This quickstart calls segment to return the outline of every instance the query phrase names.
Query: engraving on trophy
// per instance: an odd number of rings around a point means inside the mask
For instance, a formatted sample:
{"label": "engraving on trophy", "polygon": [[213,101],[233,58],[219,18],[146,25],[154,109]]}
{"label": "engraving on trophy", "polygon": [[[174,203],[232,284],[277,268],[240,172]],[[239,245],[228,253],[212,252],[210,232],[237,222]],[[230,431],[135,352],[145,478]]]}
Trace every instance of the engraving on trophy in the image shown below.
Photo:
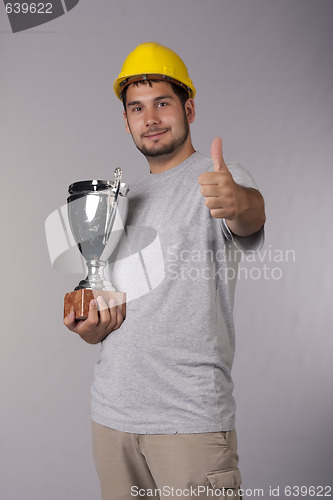
{"label": "engraving on trophy", "polygon": [[86,261],[87,275],[75,288],[74,292],[65,295],[64,312],[64,317],[74,308],[77,319],[85,319],[88,314],[90,299],[102,295],[107,303],[111,298],[120,306],[125,317],[126,295],[121,292],[117,292],[110,281],[105,278],[104,274],[105,264],[115,250],[120,240],[125,226],[128,209],[128,186],[122,182],[122,172],[120,168],[116,168],[114,174],[114,181],[91,180],[75,182],[69,186],[69,196],[67,200],[68,217],[72,233],[79,250]]}

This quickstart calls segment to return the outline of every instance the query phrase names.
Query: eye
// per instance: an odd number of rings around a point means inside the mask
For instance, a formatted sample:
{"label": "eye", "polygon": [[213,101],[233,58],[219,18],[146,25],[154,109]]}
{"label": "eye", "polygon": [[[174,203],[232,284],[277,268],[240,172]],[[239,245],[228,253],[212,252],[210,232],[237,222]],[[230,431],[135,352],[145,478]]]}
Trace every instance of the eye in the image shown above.
{"label": "eye", "polygon": [[141,111],[142,107],[141,109],[141,106],[137,106],[137,107],[132,108],[132,112],[137,112]]}
{"label": "eye", "polygon": [[162,107],[167,105],[167,103],[163,101],[162,101],[158,103],[157,106],[158,107]]}

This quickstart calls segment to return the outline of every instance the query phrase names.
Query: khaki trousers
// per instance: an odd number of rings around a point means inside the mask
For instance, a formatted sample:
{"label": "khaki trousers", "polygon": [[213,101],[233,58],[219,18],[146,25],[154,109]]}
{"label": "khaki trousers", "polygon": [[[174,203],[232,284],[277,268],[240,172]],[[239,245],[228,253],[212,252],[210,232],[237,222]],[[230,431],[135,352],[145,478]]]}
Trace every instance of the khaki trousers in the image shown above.
{"label": "khaki trousers", "polygon": [[190,434],[134,434],[117,431],[99,424],[92,422],[93,449],[95,463],[100,481],[102,500],[161,499],[169,498],[186,499],[207,499],[225,498],[240,499],[239,490],[241,478],[238,466],[237,441],[236,431]]}

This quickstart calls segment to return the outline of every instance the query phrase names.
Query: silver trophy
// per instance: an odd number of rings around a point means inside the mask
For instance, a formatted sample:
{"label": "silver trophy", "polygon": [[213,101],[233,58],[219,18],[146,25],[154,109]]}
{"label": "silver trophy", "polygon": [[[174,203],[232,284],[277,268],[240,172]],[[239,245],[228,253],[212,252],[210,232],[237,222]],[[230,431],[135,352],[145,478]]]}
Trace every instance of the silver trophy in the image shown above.
{"label": "silver trophy", "polygon": [[122,172],[120,168],[116,168],[114,175],[114,181],[91,180],[76,182],[70,185],[68,190],[70,195],[67,199],[68,218],[74,239],[80,251],[86,262],[87,270],[87,276],[78,285],[74,291],[66,294],[64,304],[64,317],[73,309],[76,314],[76,319],[85,319],[88,314],[90,300],[102,294],[107,304],[111,298],[117,305],[121,306],[123,315],[125,318],[126,304],[126,293],[117,292],[110,281],[105,278],[104,271],[106,263],[115,250],[123,233],[128,211],[127,185],[122,182]]}

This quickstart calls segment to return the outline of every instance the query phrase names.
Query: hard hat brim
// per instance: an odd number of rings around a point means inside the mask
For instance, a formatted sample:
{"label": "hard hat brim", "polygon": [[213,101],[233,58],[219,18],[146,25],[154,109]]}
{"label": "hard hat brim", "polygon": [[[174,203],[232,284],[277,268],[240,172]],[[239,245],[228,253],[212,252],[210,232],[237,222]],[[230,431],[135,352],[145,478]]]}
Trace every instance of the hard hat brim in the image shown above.
{"label": "hard hat brim", "polygon": [[149,80],[164,81],[175,84],[183,88],[188,92],[189,98],[194,99],[196,91],[193,85],[190,87],[182,82],[166,75],[162,74],[141,74],[137,75],[120,76],[114,81],[113,88],[116,95],[122,101],[122,93],[125,88],[132,83]]}

